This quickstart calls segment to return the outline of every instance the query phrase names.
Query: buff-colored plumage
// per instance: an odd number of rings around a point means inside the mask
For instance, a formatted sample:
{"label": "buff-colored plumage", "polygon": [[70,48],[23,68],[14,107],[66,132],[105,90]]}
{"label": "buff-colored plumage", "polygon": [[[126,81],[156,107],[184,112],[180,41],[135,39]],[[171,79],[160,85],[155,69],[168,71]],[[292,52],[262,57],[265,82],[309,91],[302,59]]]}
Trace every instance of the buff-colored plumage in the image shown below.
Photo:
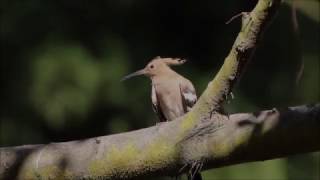
{"label": "buff-colored plumage", "polygon": [[145,75],[149,77],[152,81],[151,85],[152,87],[151,96],[153,108],[159,118],[161,122],[166,121],[170,121],[175,119],[183,115],[190,110],[197,100],[196,92],[194,86],[190,81],[174,71],[169,67],[175,65],[181,65],[187,61],[183,59],[173,58],[164,58],[156,57],[149,62],[145,68],[129,75],[123,79],[127,79],[133,76],[140,75]]}

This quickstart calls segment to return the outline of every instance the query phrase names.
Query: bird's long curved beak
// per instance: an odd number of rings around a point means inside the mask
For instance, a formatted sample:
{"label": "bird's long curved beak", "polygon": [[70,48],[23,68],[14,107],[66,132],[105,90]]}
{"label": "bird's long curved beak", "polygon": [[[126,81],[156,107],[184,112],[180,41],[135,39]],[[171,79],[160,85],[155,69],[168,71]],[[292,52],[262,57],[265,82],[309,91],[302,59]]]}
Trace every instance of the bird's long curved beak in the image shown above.
{"label": "bird's long curved beak", "polygon": [[144,69],[140,69],[142,70],[139,70],[126,76],[121,79],[121,81],[122,81],[126,80],[135,76],[144,75],[145,74],[145,70]]}

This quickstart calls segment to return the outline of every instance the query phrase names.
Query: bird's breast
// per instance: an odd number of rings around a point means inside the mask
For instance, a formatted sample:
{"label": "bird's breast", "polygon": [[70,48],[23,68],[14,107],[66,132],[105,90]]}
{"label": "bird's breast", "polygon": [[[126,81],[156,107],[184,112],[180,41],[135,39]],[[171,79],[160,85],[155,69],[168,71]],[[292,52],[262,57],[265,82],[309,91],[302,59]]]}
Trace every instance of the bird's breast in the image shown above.
{"label": "bird's breast", "polygon": [[172,120],[177,118],[183,115],[184,113],[183,105],[182,104],[182,100],[180,92],[180,89],[178,84],[173,84],[167,83],[169,84],[165,84],[157,85],[156,87],[159,100],[161,109],[162,109],[163,113],[168,120]]}

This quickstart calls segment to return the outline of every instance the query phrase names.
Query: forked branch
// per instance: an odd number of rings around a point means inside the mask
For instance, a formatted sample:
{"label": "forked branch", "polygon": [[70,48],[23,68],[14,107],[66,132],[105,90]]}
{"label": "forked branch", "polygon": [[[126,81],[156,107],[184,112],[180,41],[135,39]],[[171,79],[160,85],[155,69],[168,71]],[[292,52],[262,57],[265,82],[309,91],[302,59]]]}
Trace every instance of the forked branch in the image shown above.
{"label": "forked branch", "polygon": [[[53,143],[45,145],[34,145],[0,148],[1,161],[0,170],[0,179],[100,179],[127,179],[151,176],[177,175],[184,172],[195,162],[203,163],[202,169],[207,169],[245,162],[270,159],[287,156],[293,154],[316,151],[320,150],[319,138],[320,140],[320,104],[295,107],[282,110],[274,109],[257,113],[251,113],[235,114],[228,117],[218,113],[222,103],[230,92],[232,88],[243,72],[245,66],[255,51],[258,42],[267,26],[271,21],[280,5],[281,0],[259,0],[252,12],[243,13],[241,30],[233,46],[222,67],[214,79],[208,86],[193,109],[187,114],[179,119],[153,127],[130,132],[75,141],[60,143]],[[264,151],[266,146],[269,151]]]}

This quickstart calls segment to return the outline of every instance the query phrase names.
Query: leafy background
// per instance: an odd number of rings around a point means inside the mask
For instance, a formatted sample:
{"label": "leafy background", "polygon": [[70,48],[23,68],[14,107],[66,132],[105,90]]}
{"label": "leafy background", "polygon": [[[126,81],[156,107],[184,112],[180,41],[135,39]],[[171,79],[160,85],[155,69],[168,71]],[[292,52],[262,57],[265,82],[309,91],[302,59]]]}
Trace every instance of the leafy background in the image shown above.
{"label": "leafy background", "polygon": [[[202,0],[198,1],[141,0],[67,1],[19,0],[15,1],[1,0],[1,103],[1,133],[0,146],[8,146],[66,141],[128,131],[154,125],[156,116],[152,113],[150,98],[150,82],[145,78],[137,78],[124,82],[118,81],[125,75],[143,67],[150,59],[156,56],[184,57],[188,59],[188,63],[175,69],[193,82],[200,95],[218,70],[231,47],[240,27],[240,19],[235,20],[229,25],[224,24],[229,18],[242,11],[250,11],[257,0],[219,1]],[[319,0],[299,0],[296,5],[300,34],[296,35],[293,27],[291,1],[286,1],[281,7],[277,17],[266,32],[264,38],[241,80],[234,90],[235,98],[226,107],[229,113],[245,112],[310,103],[319,101]],[[319,153],[310,153],[270,161],[250,163],[205,171],[203,176],[207,180],[214,179],[231,180],[254,179],[278,180],[287,179],[319,179]],[[297,83],[298,71],[303,67],[303,74]]]}

